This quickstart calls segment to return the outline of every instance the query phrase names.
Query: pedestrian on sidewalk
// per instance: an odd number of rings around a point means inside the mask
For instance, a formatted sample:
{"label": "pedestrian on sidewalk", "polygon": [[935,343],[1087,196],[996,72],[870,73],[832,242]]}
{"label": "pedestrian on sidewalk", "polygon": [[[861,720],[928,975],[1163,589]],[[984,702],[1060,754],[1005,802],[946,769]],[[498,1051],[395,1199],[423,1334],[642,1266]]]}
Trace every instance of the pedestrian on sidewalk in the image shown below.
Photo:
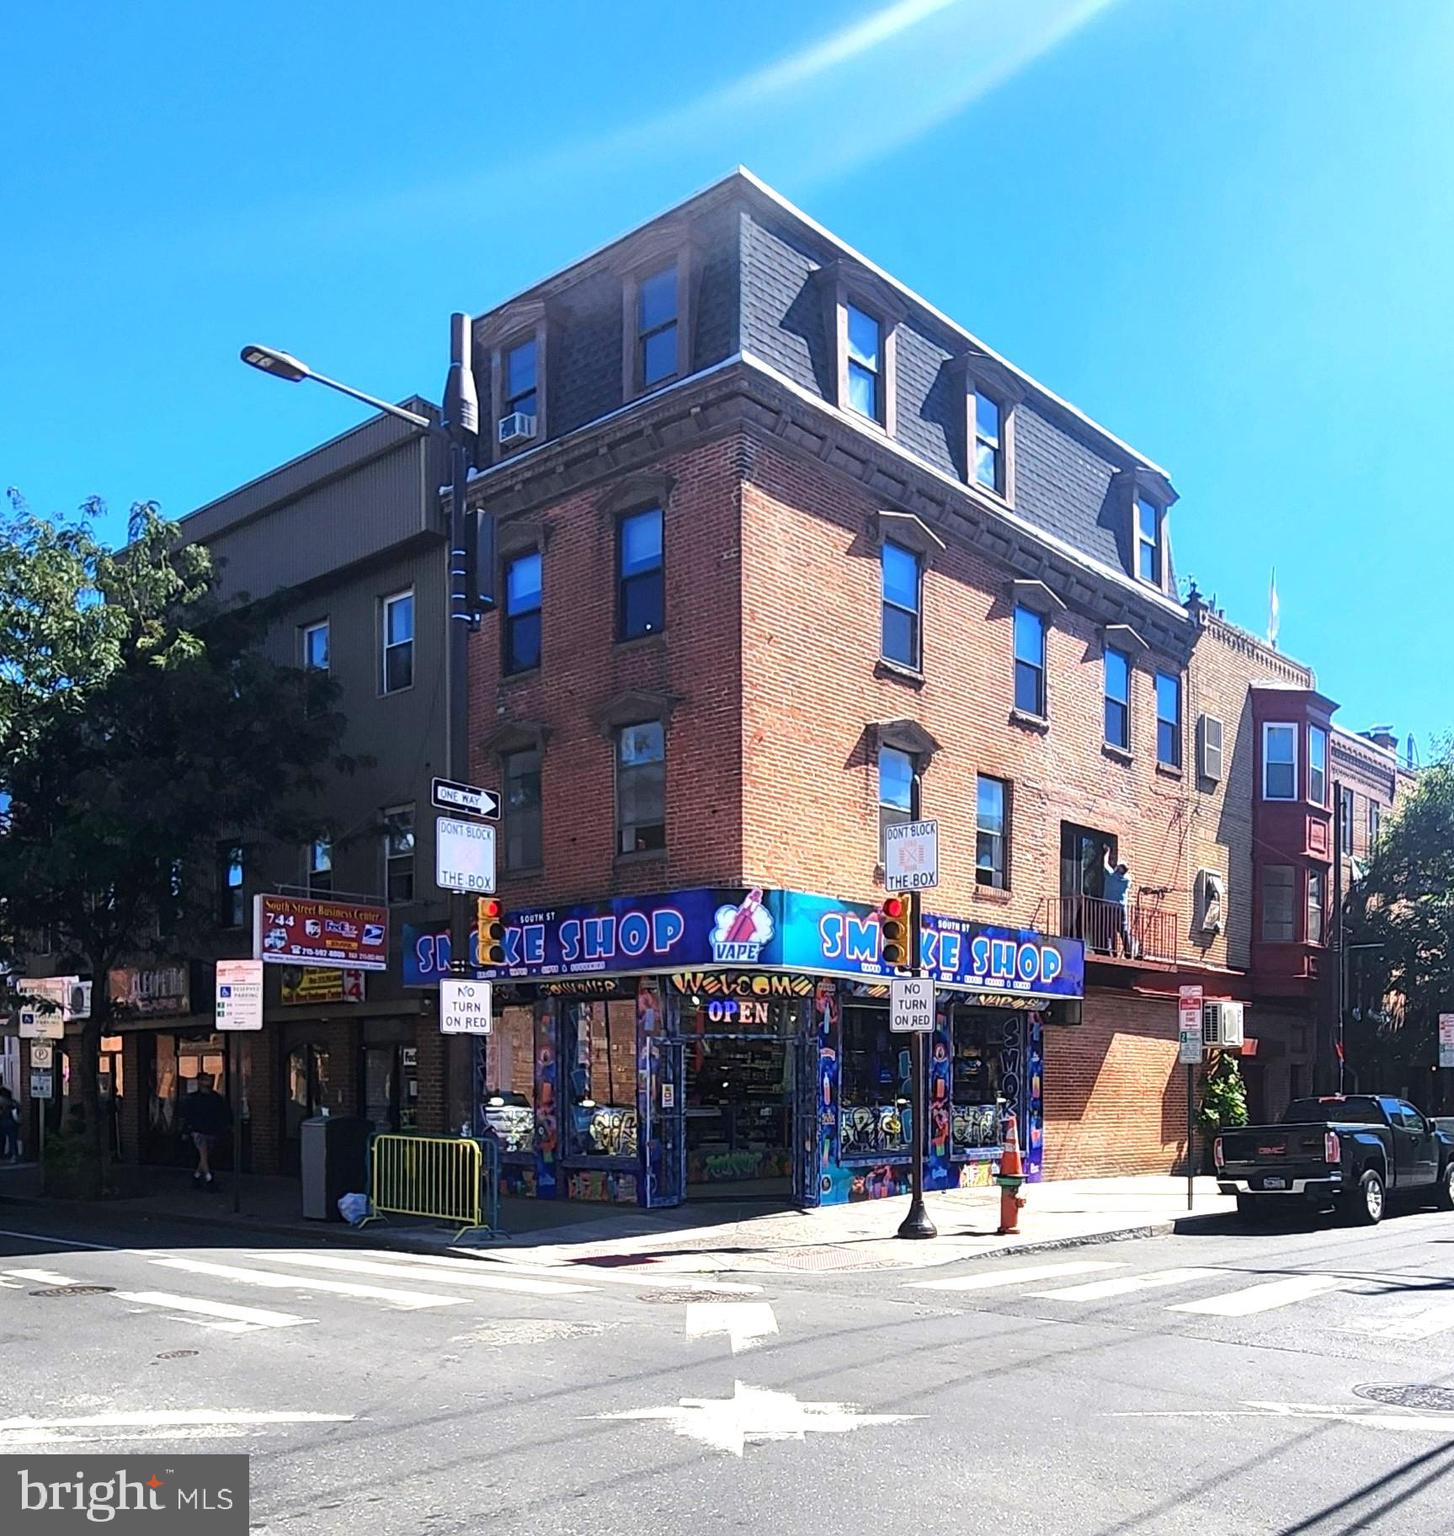
{"label": "pedestrian on sidewalk", "polygon": [[216,1092],[210,1077],[203,1075],[194,1081],[192,1089],[184,1099],[181,1108],[182,1130],[190,1139],[199,1159],[193,1175],[194,1188],[210,1188],[215,1183],[209,1160],[213,1149],[232,1127],[231,1110],[226,1100]]}
{"label": "pedestrian on sidewalk", "polygon": [[0,1161],[19,1161],[19,1107],[8,1085],[0,1082]]}
{"label": "pedestrian on sidewalk", "polygon": [[1108,905],[1109,927],[1109,952],[1114,958],[1118,939],[1127,958],[1132,958],[1132,944],[1129,925],[1130,881],[1128,867],[1123,861],[1112,865],[1110,845],[1104,846],[1103,897]]}

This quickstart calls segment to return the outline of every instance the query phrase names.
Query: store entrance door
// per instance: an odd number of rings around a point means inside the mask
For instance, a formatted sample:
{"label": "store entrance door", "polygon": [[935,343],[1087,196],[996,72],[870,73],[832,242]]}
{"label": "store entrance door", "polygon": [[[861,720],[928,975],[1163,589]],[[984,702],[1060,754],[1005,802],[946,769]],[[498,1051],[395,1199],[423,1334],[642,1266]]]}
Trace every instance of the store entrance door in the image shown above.
{"label": "store entrance door", "polygon": [[794,1053],[791,1042],[777,1034],[700,1034],[683,1041],[687,1199],[766,1199],[787,1201],[792,1195],[792,1137],[794,1094]]}

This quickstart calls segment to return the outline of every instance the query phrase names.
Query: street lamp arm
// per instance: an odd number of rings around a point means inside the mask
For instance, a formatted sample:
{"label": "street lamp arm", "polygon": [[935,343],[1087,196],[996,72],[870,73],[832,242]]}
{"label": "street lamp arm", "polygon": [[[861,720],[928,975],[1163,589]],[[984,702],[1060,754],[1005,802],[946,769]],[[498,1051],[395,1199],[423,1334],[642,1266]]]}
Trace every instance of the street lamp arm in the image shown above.
{"label": "street lamp arm", "polygon": [[307,377],[323,385],[386,414],[401,420],[419,429],[426,431],[432,430],[435,425],[428,417],[369,395],[350,386],[317,373],[311,371]]}

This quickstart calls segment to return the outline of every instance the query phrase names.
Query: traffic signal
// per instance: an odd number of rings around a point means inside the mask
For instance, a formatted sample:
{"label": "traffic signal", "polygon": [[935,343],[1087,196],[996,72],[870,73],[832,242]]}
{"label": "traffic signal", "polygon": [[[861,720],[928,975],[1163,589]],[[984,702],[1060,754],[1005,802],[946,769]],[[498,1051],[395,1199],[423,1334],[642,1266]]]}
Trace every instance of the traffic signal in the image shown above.
{"label": "traffic signal", "polygon": [[478,957],[480,967],[498,967],[504,964],[504,927],[501,903],[493,897],[477,897],[477,918],[476,922]]}
{"label": "traffic signal", "polygon": [[907,899],[899,895],[891,895],[883,901],[880,911],[881,941],[881,956],[884,965],[898,969],[908,969],[910,964],[910,943]]}

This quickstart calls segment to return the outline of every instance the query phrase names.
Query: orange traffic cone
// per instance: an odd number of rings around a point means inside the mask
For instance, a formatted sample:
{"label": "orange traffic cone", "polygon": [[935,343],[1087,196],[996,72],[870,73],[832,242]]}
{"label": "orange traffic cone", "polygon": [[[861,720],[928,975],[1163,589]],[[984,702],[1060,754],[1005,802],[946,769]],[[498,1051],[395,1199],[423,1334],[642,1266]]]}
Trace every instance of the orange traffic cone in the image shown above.
{"label": "orange traffic cone", "polygon": [[1006,1116],[1005,1141],[996,1181],[1001,1189],[999,1236],[1018,1234],[1019,1212],[1026,1202],[1020,1188],[1024,1182],[1023,1164],[1019,1147],[1016,1116],[1012,1113]]}

